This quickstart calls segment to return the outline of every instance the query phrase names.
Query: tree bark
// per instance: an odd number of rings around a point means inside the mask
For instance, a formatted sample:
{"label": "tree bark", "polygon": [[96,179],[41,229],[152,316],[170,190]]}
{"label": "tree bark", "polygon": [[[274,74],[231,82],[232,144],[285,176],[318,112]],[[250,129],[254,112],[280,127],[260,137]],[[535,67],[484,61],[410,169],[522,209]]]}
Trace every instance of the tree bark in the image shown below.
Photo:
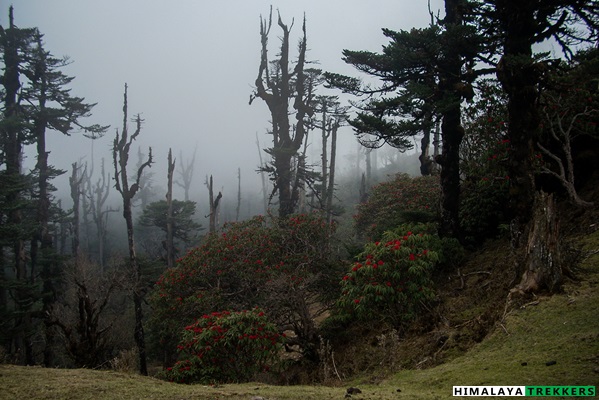
{"label": "tree bark", "polygon": [[532,220],[530,222],[530,230],[527,236],[527,241],[524,251],[524,258],[523,265],[525,269],[522,276],[521,282],[517,285],[516,289],[523,292],[536,292],[540,290],[547,290],[551,292],[559,291],[562,281],[562,272],[559,231],[558,213],[553,195],[549,195],[543,192],[537,192],[534,204]]}
{"label": "tree bark", "polygon": [[539,71],[533,57],[532,47],[538,27],[536,15],[539,5],[533,2],[524,2],[516,0],[497,0],[496,5],[501,26],[504,33],[504,52],[497,69],[497,76],[508,96],[508,135],[511,147],[508,165],[510,188],[510,227],[512,251],[517,254],[521,254],[524,248],[525,256],[516,257],[515,268],[517,273],[523,274],[522,282],[516,288],[520,290],[531,291],[545,288],[551,291],[557,290],[561,281],[562,270],[556,241],[558,232],[553,200],[535,190],[533,161],[534,157],[534,145],[537,141],[541,130],[538,106],[538,93]]}
{"label": "tree bark", "polygon": [[[436,161],[442,166],[440,176],[442,191],[442,211],[439,232],[442,236],[460,237],[459,209],[460,178],[459,165],[459,149],[464,133],[461,123],[461,104],[462,96],[457,89],[462,82],[462,62],[459,51],[452,43],[446,43],[446,50],[441,64],[439,89],[446,105],[443,110],[441,130],[442,142],[442,153]],[[445,0],[445,12],[444,25],[448,32],[456,31],[463,22],[461,0]]]}

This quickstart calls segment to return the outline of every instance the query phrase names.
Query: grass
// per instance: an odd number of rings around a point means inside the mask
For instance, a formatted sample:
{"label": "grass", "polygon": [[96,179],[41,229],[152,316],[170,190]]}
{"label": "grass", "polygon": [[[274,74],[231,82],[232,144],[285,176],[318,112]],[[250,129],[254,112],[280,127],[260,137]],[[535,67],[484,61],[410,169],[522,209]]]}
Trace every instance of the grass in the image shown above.
{"label": "grass", "polygon": [[[211,386],[174,384],[147,377],[109,371],[53,369],[7,365],[0,365],[0,399],[168,399],[248,399],[260,397],[264,399],[342,399],[348,386],[358,386],[363,393],[353,395],[352,399],[445,399],[451,397],[452,385],[588,385],[599,386],[599,254],[595,253],[599,248],[599,231],[580,240],[588,256],[582,261],[578,273],[582,280],[566,284],[564,293],[550,297],[538,297],[534,302],[523,307],[513,307],[488,337],[465,354],[434,368],[418,370],[403,370],[375,384],[369,384],[367,378],[344,382],[344,387],[310,386],[274,386],[255,383],[248,384]],[[546,366],[549,361],[555,361],[554,365]]]}

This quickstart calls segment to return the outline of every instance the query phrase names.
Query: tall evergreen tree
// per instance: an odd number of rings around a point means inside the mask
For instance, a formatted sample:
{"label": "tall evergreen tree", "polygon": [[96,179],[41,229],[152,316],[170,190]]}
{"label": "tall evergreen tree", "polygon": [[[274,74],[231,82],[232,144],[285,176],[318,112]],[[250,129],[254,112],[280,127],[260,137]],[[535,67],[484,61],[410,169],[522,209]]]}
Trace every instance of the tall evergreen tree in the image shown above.
{"label": "tall evergreen tree", "polygon": [[[31,308],[34,302],[28,283],[27,259],[25,241],[30,239],[34,228],[24,223],[24,211],[27,206],[24,193],[28,183],[22,169],[22,156],[23,146],[30,142],[29,131],[29,122],[24,115],[19,94],[23,78],[21,71],[25,69],[25,61],[35,34],[35,29],[21,29],[15,26],[12,5],[9,9],[9,19],[7,28],[0,27],[0,48],[2,52],[3,74],[1,78],[2,90],[2,119],[0,126],[2,152],[1,157],[3,168],[0,175],[4,210],[7,210],[2,222],[2,275],[5,275],[6,264],[10,265],[15,272],[16,282],[12,285],[13,289],[8,297],[5,293],[0,297],[7,302],[9,297],[14,298],[14,304],[3,303],[2,307],[9,322],[3,331],[8,333],[4,339],[6,349],[13,355],[20,354],[19,362],[34,363],[31,339]],[[8,251],[6,260],[3,252]],[[4,286],[3,291],[8,290]]]}
{"label": "tall evergreen tree", "polygon": [[548,211],[555,209],[551,204],[541,204],[549,199],[541,194],[536,188],[533,164],[535,149],[541,131],[539,107],[540,85],[548,70],[552,68],[552,62],[541,55],[534,55],[533,46],[552,38],[560,45],[564,55],[568,57],[573,54],[573,46],[583,43],[596,43],[599,38],[599,4],[592,0],[538,0],[530,1],[508,0],[487,0],[477,2],[474,13],[480,17],[481,32],[500,43],[502,56],[497,68],[497,76],[508,96],[508,136],[512,146],[508,163],[510,183],[511,232],[513,249],[520,251],[525,247],[543,249],[542,254],[527,251],[515,268],[523,275],[519,288],[525,291],[543,288],[557,291],[563,278],[556,247],[548,248],[543,242],[557,244],[556,232],[539,233],[543,220],[552,217],[538,212],[534,213],[536,207]]}
{"label": "tall evergreen tree", "polygon": [[[8,236],[13,257],[13,264],[18,284],[13,287],[22,287],[25,282],[33,286],[41,276],[42,286],[41,294],[37,294],[35,288],[17,289],[15,295],[17,308],[24,308],[17,312],[30,334],[33,332],[32,308],[34,297],[41,296],[42,303],[41,315],[46,323],[56,299],[54,283],[59,279],[58,261],[55,253],[54,238],[50,223],[56,210],[52,205],[52,179],[63,172],[50,166],[46,140],[47,131],[55,131],[68,135],[76,128],[95,134],[101,134],[107,128],[97,125],[84,126],[80,120],[90,116],[94,104],[87,104],[83,98],[73,96],[68,87],[74,78],[65,75],[62,70],[68,63],[68,58],[58,59],[43,47],[43,35],[36,29],[20,29],[15,26],[12,6],[9,11],[9,28],[0,28],[0,46],[3,55],[4,73],[1,80],[3,88],[3,118],[1,123],[2,177],[7,213],[5,228],[12,231]],[[23,146],[34,143],[37,151],[37,162],[31,176],[25,180],[21,163]],[[25,362],[32,363],[31,347],[27,344],[22,348],[23,336],[18,334],[9,349],[25,353]],[[54,365],[52,352],[53,342],[51,330],[46,330],[45,365]],[[31,244],[26,248],[25,240]],[[25,209],[26,199],[29,204]],[[2,243],[3,248],[9,243]]]}
{"label": "tall evergreen tree", "polygon": [[[54,252],[53,237],[50,231],[51,192],[53,188],[50,183],[51,179],[65,172],[54,168],[48,163],[49,153],[46,147],[46,135],[49,130],[69,135],[75,127],[85,131],[100,134],[106,131],[107,127],[98,125],[82,126],[81,119],[90,116],[94,104],[85,103],[83,98],[72,96],[68,87],[74,78],[65,75],[60,69],[68,64],[68,59],[57,59],[44,49],[41,34],[36,33],[27,68],[23,72],[29,81],[29,85],[24,87],[20,94],[29,103],[24,106],[24,111],[32,124],[32,140],[36,142],[37,152],[36,172],[37,176],[37,211],[36,222],[38,226],[31,242],[30,253],[32,275],[36,275],[37,266],[41,266],[41,276],[43,283],[43,315],[50,315],[53,304],[56,300],[55,289],[53,281],[57,279],[57,260]],[[49,342],[45,354],[45,366],[51,366],[55,363],[50,350],[53,346]],[[46,338],[51,342],[49,332]]]}
{"label": "tall evergreen tree", "polygon": [[402,150],[412,148],[411,137],[422,134],[421,172],[426,176],[434,169],[428,152],[431,132],[437,120],[441,119],[442,153],[434,160],[441,166],[442,208],[440,231],[444,235],[459,236],[459,194],[460,188],[459,149],[463,135],[461,123],[461,102],[473,98],[472,82],[479,76],[490,71],[486,68],[475,68],[485,48],[470,19],[466,13],[468,2],[461,0],[445,0],[445,17],[427,28],[396,32],[389,29],[383,29],[384,35],[390,39],[390,43],[383,47],[382,53],[343,50],[344,60],[360,71],[379,79],[382,83],[377,87],[362,84],[359,79],[331,73],[324,74],[329,84],[356,95],[366,97],[366,101],[359,104],[357,117],[350,121],[362,143],[371,146],[376,146],[383,142]]}

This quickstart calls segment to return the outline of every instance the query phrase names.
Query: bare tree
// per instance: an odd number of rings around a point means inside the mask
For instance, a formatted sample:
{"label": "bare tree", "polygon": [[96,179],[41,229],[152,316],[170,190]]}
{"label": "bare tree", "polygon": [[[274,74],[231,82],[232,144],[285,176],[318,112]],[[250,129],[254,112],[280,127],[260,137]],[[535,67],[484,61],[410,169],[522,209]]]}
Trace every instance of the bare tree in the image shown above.
{"label": "bare tree", "polygon": [[72,241],[72,255],[76,258],[78,258],[80,254],[80,234],[79,230],[80,226],[80,199],[82,191],[82,183],[85,176],[85,170],[81,173],[79,173],[80,166],[79,168],[76,163],[72,163],[72,173],[69,180],[71,195],[73,202],[73,215],[72,230],[73,234]]}
{"label": "bare tree", "polygon": [[[320,124],[322,143],[321,166],[322,185],[321,208],[327,216],[327,220],[330,222],[332,218],[332,211],[335,186],[335,165],[337,153],[337,132],[339,128],[347,119],[347,113],[348,107],[341,107],[337,96],[318,96],[318,111],[321,115]],[[328,148],[329,138],[331,142],[330,156]]]}
{"label": "bare tree", "polygon": [[214,198],[213,185],[213,178],[211,174],[210,178],[206,177],[205,183],[209,191],[209,200],[210,214],[206,217],[209,217],[209,232],[212,233],[216,231],[216,219],[220,200],[222,197],[222,192],[219,192],[216,198]]}
{"label": "bare tree", "polygon": [[334,195],[335,181],[336,156],[337,134],[340,123],[339,119],[336,119],[330,122],[331,142],[331,149],[329,169],[328,186],[325,187],[326,193],[326,199],[325,208],[328,222],[331,223],[333,214],[332,208],[332,204]]}
{"label": "bare tree", "polygon": [[167,202],[167,216],[166,220],[167,224],[166,249],[167,251],[167,264],[168,268],[173,268],[175,264],[174,232],[173,225],[173,200],[172,196],[173,182],[173,175],[175,168],[175,161],[172,157],[172,152],[169,147],[168,160],[167,185],[166,204]]}
{"label": "bare tree", "polygon": [[239,166],[238,169],[238,194],[237,198],[236,215],[235,220],[236,222],[239,221],[240,214],[241,200],[241,174]]}
{"label": "bare tree", "polygon": [[549,122],[549,130],[551,138],[558,144],[560,149],[563,154],[563,159],[555,152],[538,142],[537,145],[542,152],[551,159],[558,168],[557,172],[547,166],[541,166],[541,172],[552,176],[556,178],[566,190],[571,200],[577,207],[588,208],[593,207],[594,203],[583,200],[579,195],[575,186],[574,163],[572,149],[572,142],[577,136],[587,134],[585,131],[580,129],[578,125],[581,119],[587,118],[599,112],[599,110],[587,106],[580,110],[574,110],[563,100],[563,104],[560,96],[553,96],[545,92],[545,97],[549,99],[554,107],[544,107],[542,111],[545,117],[545,120]]}
{"label": "bare tree", "polygon": [[107,307],[118,283],[116,276],[100,273],[95,266],[84,260],[74,260],[65,273],[66,289],[62,295],[62,300],[52,311],[48,317],[48,325],[52,327],[58,327],[64,336],[66,349],[77,367],[95,368],[103,363],[108,355],[108,348],[109,336],[113,323],[106,316]]}
{"label": "bare tree", "polygon": [[110,174],[107,175],[105,171],[105,161],[102,157],[101,164],[101,174],[94,186],[92,187],[91,182],[88,190],[88,194],[91,214],[96,228],[96,232],[98,251],[98,262],[103,268],[105,264],[105,251],[107,231],[107,220],[109,212],[116,212],[117,210],[110,208],[104,209],[104,205],[109,195],[110,183]]}
{"label": "bare tree", "polygon": [[[145,209],[155,196],[155,193],[153,185],[153,172],[144,171],[139,178],[133,176],[132,179],[136,179],[138,182],[138,189],[136,194],[133,200],[136,202],[138,201],[141,209]],[[138,171],[143,165],[146,161],[146,155],[142,152],[141,147],[138,147],[137,156],[137,161],[135,171]]]}
{"label": "bare tree", "polygon": [[[292,168],[292,161],[303,144],[307,129],[306,117],[313,114],[311,103],[313,94],[311,85],[306,85],[306,76],[304,70],[307,46],[305,17],[302,26],[303,35],[299,43],[299,53],[295,66],[290,71],[289,48],[289,37],[290,29],[278,15],[278,25],[283,33],[278,61],[270,62],[268,58],[268,38],[272,24],[272,8],[267,22],[261,18],[260,24],[261,48],[261,60],[257,78],[255,82],[256,88],[250,99],[250,105],[256,97],[265,101],[271,113],[273,129],[273,147],[266,150],[273,158],[272,166],[265,170],[271,174],[274,185],[271,197],[278,191],[279,199],[279,215],[283,217],[293,213],[296,209],[298,202],[299,192]],[[295,110],[295,126],[290,123],[290,102]]]}
{"label": "bare tree", "polygon": [[126,222],[129,254],[129,263],[135,275],[135,280],[133,291],[135,322],[134,338],[139,352],[139,366],[141,375],[147,375],[147,368],[142,305],[143,294],[141,284],[142,271],[137,259],[134,237],[132,210],[132,202],[133,198],[140,188],[140,182],[144,169],[152,165],[152,151],[150,147],[147,160],[139,165],[133,184],[129,185],[129,179],[127,175],[127,166],[131,144],[141,132],[142,119],[138,113],[134,120],[136,127],[134,133],[129,136],[128,127],[127,86],[125,83],[123,111],[123,126],[120,136],[117,130],[113,145],[113,157],[115,176],[115,187],[121,195],[123,202],[123,216]]}
{"label": "bare tree", "polygon": [[180,154],[179,170],[177,171],[181,179],[181,182],[177,180],[175,183],[179,186],[184,189],[184,200],[189,202],[189,193],[191,185],[193,178],[194,166],[196,158],[197,150],[197,145],[195,146],[192,158],[185,164],[182,152]]}

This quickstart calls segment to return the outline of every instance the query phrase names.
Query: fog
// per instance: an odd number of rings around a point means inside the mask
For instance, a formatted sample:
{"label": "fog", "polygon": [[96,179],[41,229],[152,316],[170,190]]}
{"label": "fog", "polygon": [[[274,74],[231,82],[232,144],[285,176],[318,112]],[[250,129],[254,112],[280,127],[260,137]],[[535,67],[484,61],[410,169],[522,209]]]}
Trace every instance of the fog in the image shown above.
{"label": "fog", "polygon": [[[206,175],[214,175],[215,190],[223,190],[224,198],[233,199],[237,194],[237,169],[241,168],[243,190],[247,197],[259,190],[257,135],[263,148],[269,147],[271,138],[265,133],[270,125],[270,114],[265,103],[257,98],[251,106],[248,102],[258,70],[260,53],[259,20],[268,15],[271,2],[260,0],[197,1],[115,0],[91,1],[69,0],[13,0],[15,21],[18,27],[38,27],[45,36],[46,48],[56,56],[68,56],[73,62],[63,70],[76,79],[71,83],[72,93],[96,104],[92,117],[82,122],[112,126],[104,137],[93,142],[93,158],[91,153],[92,141],[75,131],[69,138],[52,131],[48,136],[51,165],[69,171],[73,162],[95,162],[97,172],[100,158],[105,158],[108,172],[113,175],[111,148],[116,129],[121,129],[124,83],[128,84],[130,118],[139,112],[144,120],[142,132],[133,148],[135,154],[139,146],[145,152],[152,146],[155,162],[151,168],[158,197],[163,199],[166,182],[166,158],[170,147],[177,162],[188,161],[197,145],[197,153],[191,199],[203,203],[207,203],[207,191],[203,183]],[[329,0],[291,1],[274,1],[273,12],[279,10],[283,21],[289,25],[294,21],[291,36],[292,43],[298,43],[304,12],[307,22],[308,58],[323,70],[358,76],[358,72],[341,60],[343,49],[379,51],[386,42],[380,28],[399,30],[426,26],[430,20],[427,1],[399,0]],[[339,171],[355,168],[344,154],[356,153],[357,143],[350,127],[340,130]],[[280,30],[274,24],[269,39],[271,58],[278,52]],[[68,173],[54,180],[61,193],[67,193]],[[316,139],[309,151],[314,163],[319,154],[319,143]],[[6,25],[9,3],[2,1],[1,22]],[[31,168],[34,162],[34,150],[28,148],[25,164]],[[431,7],[435,13],[442,8],[441,0],[432,0]],[[138,156],[132,153],[130,165],[132,171]],[[175,197],[182,198],[182,190],[176,188]],[[292,45],[292,57],[296,55],[296,46]],[[68,197],[63,207],[70,207]]]}

